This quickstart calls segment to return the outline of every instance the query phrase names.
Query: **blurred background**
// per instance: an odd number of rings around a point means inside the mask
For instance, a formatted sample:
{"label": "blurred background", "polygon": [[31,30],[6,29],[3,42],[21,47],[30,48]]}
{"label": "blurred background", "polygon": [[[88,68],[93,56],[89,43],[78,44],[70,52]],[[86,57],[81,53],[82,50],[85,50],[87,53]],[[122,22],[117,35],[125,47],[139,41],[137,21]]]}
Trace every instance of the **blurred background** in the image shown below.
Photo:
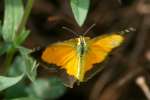
{"label": "blurred background", "polygon": [[[106,64],[103,70],[97,74],[91,79],[86,82],[80,84],[79,86],[75,84],[74,88],[68,88],[61,86],[64,89],[60,95],[56,100],[118,100],[150,100],[150,93],[149,89],[150,83],[150,0],[91,0],[90,7],[86,20],[83,26],[79,27],[75,20],[68,0],[35,0],[32,11],[28,20],[27,27],[31,32],[25,43],[23,45],[26,47],[31,49],[39,47],[47,46],[48,44],[69,39],[76,37],[68,31],[62,29],[62,26],[65,26],[77,32],[81,33],[88,29],[91,25],[95,23],[97,25],[86,35],[90,37],[95,37],[99,35],[106,34],[113,32],[117,32],[132,27],[136,29],[136,31],[125,35],[125,43],[120,47],[112,52],[110,58]],[[51,72],[45,68],[40,65],[38,68],[38,78],[46,78],[51,77]],[[3,0],[0,0],[0,18],[3,19],[3,15],[4,7]],[[57,89],[56,94],[61,91]],[[1,94],[1,98],[5,95]],[[50,98],[45,100],[51,100]],[[41,85],[45,83],[40,84]]]}

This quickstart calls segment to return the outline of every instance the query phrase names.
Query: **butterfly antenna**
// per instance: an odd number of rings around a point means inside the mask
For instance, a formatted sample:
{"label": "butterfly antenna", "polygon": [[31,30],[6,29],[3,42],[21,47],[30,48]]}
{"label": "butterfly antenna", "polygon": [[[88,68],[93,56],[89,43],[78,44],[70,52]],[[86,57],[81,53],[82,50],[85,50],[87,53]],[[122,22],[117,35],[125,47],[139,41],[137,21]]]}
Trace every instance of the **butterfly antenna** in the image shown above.
{"label": "butterfly antenna", "polygon": [[129,28],[124,30],[119,33],[123,35],[130,32],[135,32],[137,30],[135,28],[131,27]]}
{"label": "butterfly antenna", "polygon": [[71,29],[64,26],[61,28],[64,29],[72,33],[76,36],[79,36],[76,32]]}
{"label": "butterfly antenna", "polygon": [[83,34],[83,36],[87,34],[96,24],[95,23],[91,25]]}

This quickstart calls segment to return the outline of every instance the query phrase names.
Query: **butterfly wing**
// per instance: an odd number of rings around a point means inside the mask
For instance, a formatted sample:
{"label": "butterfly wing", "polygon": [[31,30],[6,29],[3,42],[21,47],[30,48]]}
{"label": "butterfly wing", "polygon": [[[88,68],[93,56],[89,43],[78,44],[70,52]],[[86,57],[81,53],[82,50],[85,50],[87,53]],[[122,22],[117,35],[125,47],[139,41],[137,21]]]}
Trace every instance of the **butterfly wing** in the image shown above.
{"label": "butterfly wing", "polygon": [[49,64],[55,64],[59,67],[64,69],[68,72],[66,73],[77,78],[78,80],[77,73],[77,72],[79,68],[78,66],[79,60],[76,48],[78,47],[76,47],[77,45],[77,39],[73,39],[63,42],[53,44],[47,47],[43,52],[41,56],[41,59],[45,62]]}
{"label": "butterfly wing", "polygon": [[101,63],[105,60],[107,56],[112,50],[120,45],[123,41],[123,36],[118,34],[111,34],[109,35],[105,35],[97,37],[91,40],[90,40],[88,44],[89,44],[87,53],[85,58],[86,60],[85,66],[85,70],[86,72],[92,69],[93,68],[93,64],[100,63]]}

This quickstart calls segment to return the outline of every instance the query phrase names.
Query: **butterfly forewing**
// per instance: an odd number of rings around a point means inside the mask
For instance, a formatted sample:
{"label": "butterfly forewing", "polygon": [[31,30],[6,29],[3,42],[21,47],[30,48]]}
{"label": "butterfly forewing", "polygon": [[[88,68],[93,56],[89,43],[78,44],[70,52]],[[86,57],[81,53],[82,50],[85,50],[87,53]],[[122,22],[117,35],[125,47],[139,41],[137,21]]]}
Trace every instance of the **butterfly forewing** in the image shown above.
{"label": "butterfly forewing", "polygon": [[114,48],[119,46],[123,41],[123,36],[118,34],[109,34],[111,35],[106,35],[97,37],[91,40],[91,46],[92,48],[97,47],[107,52],[108,53]]}

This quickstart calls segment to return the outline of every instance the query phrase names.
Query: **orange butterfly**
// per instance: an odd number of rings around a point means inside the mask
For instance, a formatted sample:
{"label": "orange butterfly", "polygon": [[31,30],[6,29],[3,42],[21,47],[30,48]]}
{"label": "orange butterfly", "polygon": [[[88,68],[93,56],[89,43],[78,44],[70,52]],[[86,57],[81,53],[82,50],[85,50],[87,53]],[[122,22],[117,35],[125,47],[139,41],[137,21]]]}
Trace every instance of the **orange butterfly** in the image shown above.
{"label": "orange butterfly", "polygon": [[[43,50],[40,56],[42,61],[48,64],[53,64],[57,65],[60,69],[65,69],[68,75],[75,77],[79,82],[82,82],[86,73],[87,72],[92,69],[94,64],[98,63],[102,63],[106,58],[108,55],[112,50],[113,49],[117,47],[122,43],[124,39],[122,35],[117,33],[111,33],[113,34],[99,36],[92,39],[89,38],[84,36],[85,34],[77,36],[79,37],[77,38],[76,38],[64,41],[65,42],[60,42],[52,44],[51,44]],[[131,28],[128,30],[125,31],[127,32],[132,31],[135,29]],[[93,25],[84,33],[86,33],[95,25]],[[73,31],[67,28],[65,28],[73,33],[74,33]],[[124,30],[123,32],[125,32]]]}

